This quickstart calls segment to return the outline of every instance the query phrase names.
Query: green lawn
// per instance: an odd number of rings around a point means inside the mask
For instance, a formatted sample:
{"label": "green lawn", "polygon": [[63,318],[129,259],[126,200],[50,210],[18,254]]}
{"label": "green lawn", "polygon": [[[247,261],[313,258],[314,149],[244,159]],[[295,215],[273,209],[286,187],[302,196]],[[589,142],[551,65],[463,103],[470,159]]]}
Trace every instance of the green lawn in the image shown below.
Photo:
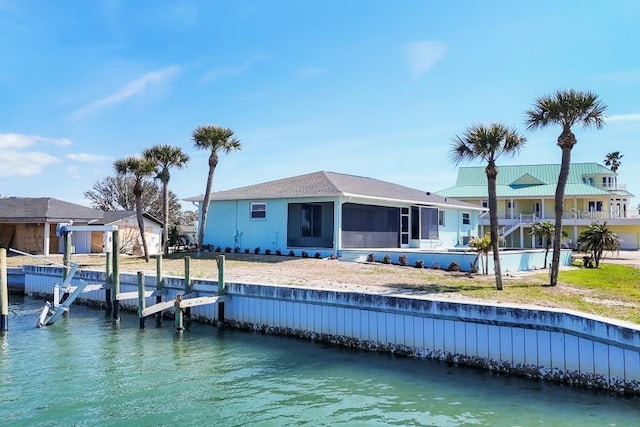
{"label": "green lawn", "polygon": [[493,301],[540,305],[548,307],[564,308],[632,322],[640,324],[640,269],[629,266],[603,263],[599,268],[578,268],[570,270],[561,271],[559,275],[559,285],[555,287],[546,286],[549,276],[545,273],[536,274],[525,279],[505,283],[504,291],[498,291],[492,286],[477,286],[473,289],[465,289],[461,286],[459,294]]}

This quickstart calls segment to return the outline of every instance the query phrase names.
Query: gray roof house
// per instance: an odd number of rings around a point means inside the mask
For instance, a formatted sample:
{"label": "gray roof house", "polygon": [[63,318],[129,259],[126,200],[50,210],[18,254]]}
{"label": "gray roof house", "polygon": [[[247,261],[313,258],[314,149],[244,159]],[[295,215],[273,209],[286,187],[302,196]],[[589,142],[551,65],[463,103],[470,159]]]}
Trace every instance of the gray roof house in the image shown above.
{"label": "gray roof house", "polygon": [[[135,212],[131,211],[106,212],[48,197],[35,198],[21,197],[5,197],[0,199],[0,247],[10,247],[26,252],[43,254],[58,253],[62,252],[62,242],[56,235],[56,226],[61,223],[72,223],[76,225],[123,225],[131,217],[135,218]],[[76,253],[103,252],[103,233],[77,232],[72,235],[73,244]],[[146,220],[152,228],[162,229],[162,223],[151,215],[145,214]],[[161,232],[154,229],[151,233],[161,236]]]}
{"label": "gray roof house", "polygon": [[[372,178],[325,171],[323,171],[213,193],[203,243],[223,248],[254,249],[277,251],[311,251],[327,255],[339,256],[346,250],[402,248],[424,249],[447,248],[463,244],[472,236],[477,235],[477,218],[484,208],[454,199]],[[203,196],[195,196],[185,200],[202,203]]]}

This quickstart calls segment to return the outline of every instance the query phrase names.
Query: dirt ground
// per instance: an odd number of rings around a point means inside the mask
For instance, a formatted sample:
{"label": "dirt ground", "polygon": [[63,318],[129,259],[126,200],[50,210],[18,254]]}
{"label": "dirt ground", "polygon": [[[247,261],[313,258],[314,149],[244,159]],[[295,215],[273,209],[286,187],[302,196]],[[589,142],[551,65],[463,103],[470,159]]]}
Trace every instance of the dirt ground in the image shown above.
{"label": "dirt ground", "polygon": [[[459,284],[473,286],[484,283],[491,287],[494,282],[494,275],[481,275],[430,269],[417,269],[409,266],[389,265],[378,263],[357,263],[328,259],[305,258],[271,255],[235,254],[225,254],[225,281],[232,282],[275,284],[336,290],[388,294],[428,294],[433,297],[452,299],[468,299],[442,283],[446,283],[443,279],[454,280]],[[218,272],[215,258],[218,254],[206,252],[199,257],[194,253],[173,254],[163,258],[162,270],[165,276],[183,276],[185,267],[184,256],[190,256],[192,278],[217,278]],[[153,257],[149,263],[138,257],[120,256],[120,271],[133,273],[140,271],[150,275],[156,275],[156,261]],[[25,264],[44,265],[51,262],[62,264],[61,254],[36,259],[24,256],[8,256],[7,263],[9,267],[17,267]],[[78,263],[81,269],[105,270],[106,256],[100,255],[74,255],[71,260]],[[621,263],[640,267],[640,251],[622,251],[617,254],[609,254],[604,262]],[[543,281],[545,277],[533,272],[503,274],[503,280],[507,286],[508,282],[526,277],[527,281]]]}

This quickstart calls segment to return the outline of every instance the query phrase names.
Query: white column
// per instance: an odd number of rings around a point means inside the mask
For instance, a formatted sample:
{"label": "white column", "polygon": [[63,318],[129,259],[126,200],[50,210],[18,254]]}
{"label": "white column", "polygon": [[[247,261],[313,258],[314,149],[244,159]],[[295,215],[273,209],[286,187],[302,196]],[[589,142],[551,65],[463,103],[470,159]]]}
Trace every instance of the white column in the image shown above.
{"label": "white column", "polygon": [[524,228],[521,224],[519,228],[520,240],[520,248],[523,249],[524,247]]}
{"label": "white column", "polygon": [[49,255],[50,235],[50,224],[47,222],[44,223],[43,244],[43,255],[47,256]]}
{"label": "white column", "polygon": [[510,199],[510,216],[512,220],[513,218],[513,211],[514,203],[513,199]]}
{"label": "white column", "polygon": [[544,219],[545,217],[545,200],[543,197],[541,200],[541,218]]}

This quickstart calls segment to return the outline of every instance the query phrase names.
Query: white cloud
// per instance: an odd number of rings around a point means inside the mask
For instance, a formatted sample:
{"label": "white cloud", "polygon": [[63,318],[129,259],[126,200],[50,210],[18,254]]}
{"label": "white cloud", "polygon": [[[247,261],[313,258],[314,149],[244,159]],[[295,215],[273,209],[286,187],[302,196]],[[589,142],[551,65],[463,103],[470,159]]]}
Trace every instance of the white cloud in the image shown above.
{"label": "white cloud", "polygon": [[97,110],[122,103],[133,97],[142,93],[154,87],[172,79],[179,72],[180,68],[174,64],[156,71],[149,72],[138,78],[131,81],[112,94],[88,104],[75,111],[72,115],[73,118],[77,119]]}
{"label": "white cloud", "polygon": [[42,142],[62,146],[70,145],[71,143],[68,139],[62,138],[57,139],[53,138],[42,137],[37,135],[29,135],[10,133],[5,134],[0,134],[0,148],[17,149],[25,148],[39,142]]}
{"label": "white cloud", "polygon": [[606,122],[631,122],[640,121],[640,113],[635,113],[637,114],[624,114],[608,116],[606,119]]}
{"label": "white cloud", "polygon": [[54,156],[41,152],[27,152],[11,150],[3,150],[0,160],[0,177],[21,176],[30,176],[39,174],[45,166],[61,161]]}
{"label": "white cloud", "polygon": [[216,68],[210,71],[203,76],[203,81],[206,82],[219,78],[224,77],[234,77],[242,74],[246,72],[250,69],[257,63],[266,59],[266,57],[262,55],[256,55],[247,59],[243,62],[235,66],[221,67]]}
{"label": "white cloud", "polygon": [[404,52],[407,58],[413,80],[417,80],[424,76],[443,56],[447,49],[447,47],[444,43],[436,41],[428,41],[419,41],[407,44],[404,48]]}
{"label": "white cloud", "polygon": [[96,155],[88,153],[71,153],[64,155],[67,159],[76,161],[81,162],[96,162],[111,161],[112,157],[101,155]]}

